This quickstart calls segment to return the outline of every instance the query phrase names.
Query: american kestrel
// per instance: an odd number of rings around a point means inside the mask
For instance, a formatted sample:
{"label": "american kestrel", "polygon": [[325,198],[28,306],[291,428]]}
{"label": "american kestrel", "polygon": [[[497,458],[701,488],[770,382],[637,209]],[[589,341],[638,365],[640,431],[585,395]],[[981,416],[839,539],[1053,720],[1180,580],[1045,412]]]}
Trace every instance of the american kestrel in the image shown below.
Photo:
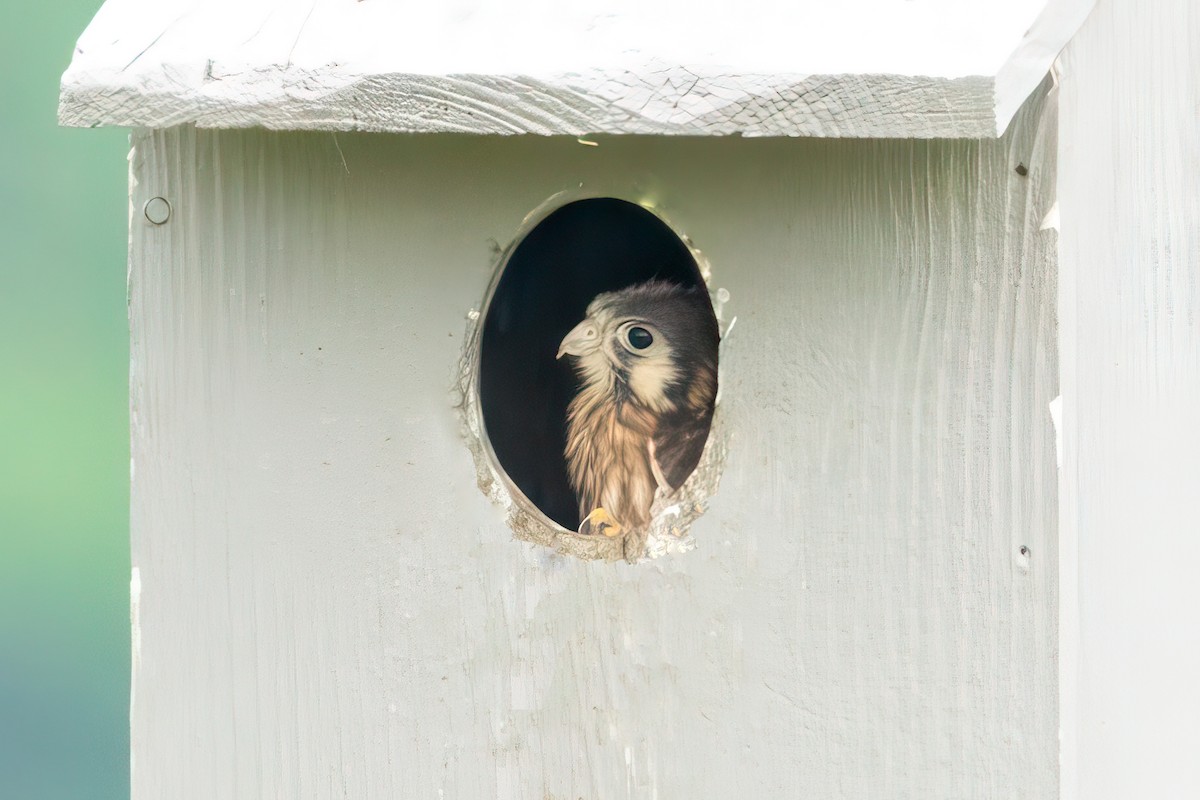
{"label": "american kestrel", "polygon": [[581,385],[569,406],[565,454],[569,479],[580,507],[580,533],[614,536],[647,528],[656,490],[671,494],[681,487],[700,460],[711,424],[716,393],[719,331],[709,297],[702,287],[688,288],[660,280],[654,280],[599,295],[588,305],[586,316],[561,342],[557,357],[572,356]]}

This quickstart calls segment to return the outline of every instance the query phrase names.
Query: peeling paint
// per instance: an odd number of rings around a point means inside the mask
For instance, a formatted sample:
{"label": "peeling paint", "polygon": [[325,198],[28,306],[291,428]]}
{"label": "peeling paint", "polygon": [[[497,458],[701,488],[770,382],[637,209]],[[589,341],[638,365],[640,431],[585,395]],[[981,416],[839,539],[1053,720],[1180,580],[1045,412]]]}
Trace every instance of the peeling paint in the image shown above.
{"label": "peeling paint", "polygon": [[1056,200],[1044,217],[1040,225],[1039,230],[1059,230],[1059,220],[1060,218],[1058,201]]}

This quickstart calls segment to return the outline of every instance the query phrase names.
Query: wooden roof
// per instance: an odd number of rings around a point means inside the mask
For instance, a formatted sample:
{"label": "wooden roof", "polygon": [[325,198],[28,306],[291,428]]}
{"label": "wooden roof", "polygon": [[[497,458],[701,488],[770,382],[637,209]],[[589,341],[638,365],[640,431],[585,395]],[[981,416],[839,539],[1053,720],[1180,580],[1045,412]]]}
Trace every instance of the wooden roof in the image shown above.
{"label": "wooden roof", "polygon": [[716,7],[701,0],[609,0],[595,5],[541,0],[416,3],[385,0],[108,0],[81,38],[61,85],[60,118],[62,125],[164,127],[191,122],[202,127],[491,133],[903,137],[991,137],[1002,131],[1091,8],[1095,0],[745,0]]}

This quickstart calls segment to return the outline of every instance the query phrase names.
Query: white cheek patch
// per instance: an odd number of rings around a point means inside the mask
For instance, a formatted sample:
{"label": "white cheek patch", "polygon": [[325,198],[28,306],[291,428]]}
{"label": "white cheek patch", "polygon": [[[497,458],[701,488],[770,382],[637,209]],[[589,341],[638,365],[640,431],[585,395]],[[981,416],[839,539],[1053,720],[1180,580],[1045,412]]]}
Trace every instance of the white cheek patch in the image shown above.
{"label": "white cheek patch", "polygon": [[611,384],[613,373],[608,357],[603,348],[598,348],[581,357],[579,362],[583,376],[583,383],[588,386],[606,388]]}
{"label": "white cheek patch", "polygon": [[629,386],[633,393],[642,404],[657,412],[670,411],[674,406],[667,396],[667,389],[679,379],[679,373],[671,358],[670,349],[663,347],[652,355],[637,359],[629,368]]}

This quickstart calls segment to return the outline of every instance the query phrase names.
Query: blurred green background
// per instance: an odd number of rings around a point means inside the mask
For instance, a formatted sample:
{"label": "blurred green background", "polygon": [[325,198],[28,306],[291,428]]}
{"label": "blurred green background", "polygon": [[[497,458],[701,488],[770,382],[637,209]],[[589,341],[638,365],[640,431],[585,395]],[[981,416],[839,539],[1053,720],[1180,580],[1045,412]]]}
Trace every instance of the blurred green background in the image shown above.
{"label": "blurred green background", "polygon": [[68,130],[55,127],[58,82],[77,38],[101,4],[101,0],[60,0],[44,4],[0,0],[4,7],[0,29],[0,365],[0,798],[128,798],[128,583],[129,579],[128,510],[127,329],[125,299],[127,203],[126,130]]}

